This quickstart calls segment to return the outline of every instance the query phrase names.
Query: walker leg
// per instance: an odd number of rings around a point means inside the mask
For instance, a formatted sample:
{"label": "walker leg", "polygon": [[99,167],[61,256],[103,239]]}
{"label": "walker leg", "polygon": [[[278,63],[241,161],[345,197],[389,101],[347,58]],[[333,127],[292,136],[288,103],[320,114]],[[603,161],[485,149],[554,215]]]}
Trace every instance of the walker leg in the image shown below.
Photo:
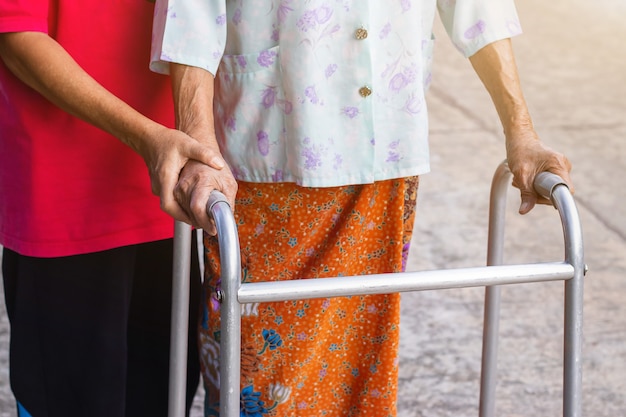
{"label": "walker leg", "polygon": [[[564,185],[554,188],[552,198],[554,205],[559,211],[563,225],[565,245],[565,257],[567,262],[574,266],[574,277],[565,282],[564,332],[563,407],[563,416],[568,417],[582,417],[582,347],[583,317],[583,300],[584,278],[586,270],[583,247],[582,230],[578,212],[568,189]],[[562,204],[567,201],[570,204]]]}
{"label": "walker leg", "polygon": [[582,417],[582,412],[581,406],[582,400],[582,324],[583,299],[582,295],[583,279],[574,278],[565,282],[565,312],[564,357],[564,379],[563,408],[564,416],[569,417]]}
{"label": "walker leg", "polygon": [[497,360],[499,325],[500,293],[500,286],[490,286],[486,287],[485,296],[484,319],[481,373],[479,413],[479,417],[495,417],[495,396],[497,377]]}
{"label": "walker leg", "polygon": [[170,339],[169,391],[168,406],[168,417],[184,417],[186,406],[186,381],[189,315],[190,265],[191,247],[189,243],[191,238],[191,227],[183,222],[175,221],[173,277],[172,290],[172,305]]}
{"label": "walker leg", "polygon": [[[499,327],[500,293],[500,286],[487,286],[485,293],[482,357],[479,408],[479,417],[494,417],[497,375],[497,358]],[[496,171],[492,180],[490,196],[488,240],[487,266],[502,265],[504,248],[504,231],[506,204],[506,194],[511,176],[506,163],[500,165]]]}
{"label": "walker leg", "polygon": [[220,310],[221,314],[220,343],[220,416],[227,417],[236,417],[240,415],[240,386],[241,324],[241,306],[237,300],[237,294],[238,282],[232,282],[230,287],[226,288],[226,282],[222,281],[222,302]]}
{"label": "walker leg", "polygon": [[220,250],[221,286],[218,290],[217,296],[221,303],[220,310],[221,317],[220,330],[220,417],[240,417],[241,324],[241,305],[238,299],[238,292],[241,285],[241,259],[236,224],[230,207],[223,194],[214,191],[209,200],[207,210],[214,220],[217,230],[218,243]]}

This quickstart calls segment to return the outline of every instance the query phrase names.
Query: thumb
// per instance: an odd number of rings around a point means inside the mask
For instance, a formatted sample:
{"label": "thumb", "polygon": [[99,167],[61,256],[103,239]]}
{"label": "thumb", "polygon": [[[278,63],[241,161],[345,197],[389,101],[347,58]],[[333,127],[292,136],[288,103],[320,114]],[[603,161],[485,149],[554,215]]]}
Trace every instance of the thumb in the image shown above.
{"label": "thumb", "polygon": [[213,168],[219,170],[225,167],[225,162],[220,153],[212,150],[208,147],[207,147],[196,142],[194,143],[189,151],[189,159],[196,160]]}
{"label": "thumb", "polygon": [[521,202],[519,209],[519,214],[523,215],[531,211],[537,203],[537,199],[538,197],[534,189],[534,174],[521,170],[513,174],[513,185],[520,190]]}
{"label": "thumb", "polygon": [[519,209],[519,214],[523,215],[529,212],[533,209],[537,202],[537,197],[535,193],[528,190],[521,190],[521,203]]}

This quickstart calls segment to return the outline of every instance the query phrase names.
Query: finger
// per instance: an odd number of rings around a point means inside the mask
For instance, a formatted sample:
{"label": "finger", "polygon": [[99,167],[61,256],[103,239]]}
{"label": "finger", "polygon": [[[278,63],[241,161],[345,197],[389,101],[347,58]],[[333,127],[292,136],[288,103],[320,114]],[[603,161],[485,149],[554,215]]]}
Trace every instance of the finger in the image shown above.
{"label": "finger", "polygon": [[170,193],[171,198],[165,198],[165,197],[161,199],[161,209],[176,220],[181,221],[194,226],[193,220],[188,214],[183,205],[180,205]]}
{"label": "finger", "polygon": [[[185,209],[184,210],[185,205],[178,202],[175,196],[176,190],[176,183],[165,179],[163,183],[159,188],[160,189],[159,193],[161,209],[176,220],[184,222],[188,224],[193,225],[191,218]],[[165,178],[172,178],[169,176]]]}
{"label": "finger", "polygon": [[534,192],[522,191],[521,194],[521,203],[519,209],[519,214],[523,215],[529,212],[533,209],[537,202],[537,196]]}
{"label": "finger", "polygon": [[208,148],[196,142],[191,145],[191,149],[189,149],[189,159],[193,159],[203,163],[215,169],[220,170],[225,167],[225,162],[223,158],[218,154],[212,151]]}
{"label": "finger", "polygon": [[571,182],[570,173],[572,166],[570,160],[564,155],[557,152],[551,151],[544,159],[544,167],[543,171],[547,171],[552,173],[561,177],[568,186],[573,189],[572,180]]}
{"label": "finger", "polygon": [[205,201],[201,204],[204,214],[206,214],[208,221],[208,225],[204,225],[204,229],[209,235],[213,236],[217,235],[217,230],[213,218],[206,212],[208,199],[212,191],[219,190],[224,194],[231,211],[234,211],[235,203],[235,197],[238,186],[236,181],[231,176],[223,176],[216,178],[217,182],[215,188],[210,190]]}
{"label": "finger", "polygon": [[208,235],[212,236],[216,236],[217,234],[217,229],[213,221],[214,220],[211,220],[208,227],[204,229],[203,229]]}
{"label": "finger", "polygon": [[212,221],[207,212],[207,208],[210,192],[213,190],[210,188],[204,188],[194,193],[190,205],[191,213],[195,226],[201,228],[211,235],[215,235],[215,228]]}
{"label": "finger", "polygon": [[572,180],[570,176],[570,170],[572,168],[568,166],[568,167],[556,170],[553,171],[553,173],[559,176],[565,183],[573,195],[575,193],[575,189]]}
{"label": "finger", "polygon": [[197,227],[194,223],[191,217],[187,215],[183,208],[180,206],[176,207],[178,208],[173,208],[167,212],[170,216],[174,218],[175,220],[180,221],[192,226]]}
{"label": "finger", "polygon": [[181,177],[176,186],[174,192],[174,196],[177,202],[189,217],[195,227],[203,229],[207,231],[211,229],[209,216],[206,211],[206,209],[210,194],[213,190],[212,186],[208,184],[199,182],[199,177],[187,174]]}
{"label": "finger", "polygon": [[219,188],[225,196],[228,204],[234,213],[235,207],[235,201],[238,189],[238,184],[234,177],[230,176],[224,176],[220,182],[220,186]]}
{"label": "finger", "polygon": [[160,197],[160,191],[161,189],[160,184],[157,178],[155,173],[154,175],[151,171],[150,175],[151,185],[151,190],[152,194],[158,197]]}
{"label": "finger", "polygon": [[523,215],[531,211],[538,202],[538,195],[534,189],[533,184],[534,176],[526,172],[522,172],[515,175],[514,174],[513,185],[520,190],[521,201],[518,212]]}

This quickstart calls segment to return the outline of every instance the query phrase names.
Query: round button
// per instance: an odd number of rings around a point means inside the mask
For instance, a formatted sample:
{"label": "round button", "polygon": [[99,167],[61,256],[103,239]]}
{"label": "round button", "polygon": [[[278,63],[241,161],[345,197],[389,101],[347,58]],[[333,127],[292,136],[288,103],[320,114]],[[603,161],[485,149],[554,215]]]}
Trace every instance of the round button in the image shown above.
{"label": "round button", "polygon": [[372,91],[368,86],[364,86],[359,89],[359,94],[363,97],[368,97],[370,94],[371,96]]}
{"label": "round button", "polygon": [[367,30],[363,28],[360,28],[355,31],[355,35],[356,39],[361,40],[363,40],[367,38],[368,36],[368,32]]}

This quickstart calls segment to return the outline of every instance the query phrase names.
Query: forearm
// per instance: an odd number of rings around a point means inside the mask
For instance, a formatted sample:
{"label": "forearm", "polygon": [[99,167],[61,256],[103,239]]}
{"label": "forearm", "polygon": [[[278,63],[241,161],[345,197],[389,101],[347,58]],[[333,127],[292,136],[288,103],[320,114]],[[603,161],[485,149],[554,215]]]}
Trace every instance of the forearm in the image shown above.
{"label": "forearm", "polygon": [[554,151],[543,144],[539,139],[534,129],[521,88],[516,65],[510,40],[506,39],[492,43],[483,48],[470,58],[472,65],[488,91],[496,108],[504,130],[508,165],[513,175],[513,184],[520,189],[521,195],[520,213],[524,214],[531,210],[537,202],[549,203],[549,201],[541,199],[534,189],[533,183],[537,173],[548,171],[561,176],[570,186],[570,190],[574,191],[569,176],[571,165],[568,159],[563,155]]}
{"label": "forearm", "polygon": [[61,45],[44,33],[33,32],[0,33],[0,56],[9,70],[27,85],[65,111],[85,121],[110,133],[140,153],[143,139],[154,135],[161,126],[139,113],[107,90],[82,69]]}
{"label": "forearm", "polygon": [[206,211],[209,198],[212,191],[217,190],[222,192],[226,197],[231,208],[235,209],[235,198],[237,190],[237,183],[225,161],[221,157],[221,153],[216,139],[213,113],[214,77],[210,72],[200,68],[176,64],[170,64],[170,69],[175,107],[177,128],[184,132],[207,147],[218,156],[212,167],[191,160],[181,172],[175,191],[176,200],[185,211],[192,224],[203,229],[211,235],[216,233],[215,226]]}
{"label": "forearm", "polygon": [[193,137],[197,140],[215,150],[219,151],[215,135],[213,112],[214,82],[214,76],[209,72],[200,68],[171,63],[170,71],[174,100],[177,128]]}
{"label": "forearm", "polygon": [[532,121],[523,95],[510,39],[505,39],[487,45],[470,58],[470,62],[489,93],[494,104],[504,130],[507,141],[514,138],[525,137],[533,130]]}

